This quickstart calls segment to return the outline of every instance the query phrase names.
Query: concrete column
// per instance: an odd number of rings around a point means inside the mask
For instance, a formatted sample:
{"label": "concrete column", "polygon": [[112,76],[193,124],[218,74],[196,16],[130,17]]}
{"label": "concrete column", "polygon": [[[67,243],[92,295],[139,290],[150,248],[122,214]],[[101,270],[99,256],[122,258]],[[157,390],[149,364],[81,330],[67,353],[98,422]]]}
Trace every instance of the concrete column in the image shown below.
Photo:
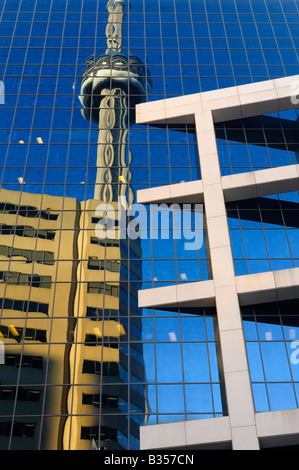
{"label": "concrete column", "polygon": [[238,296],[235,281],[235,273],[223,190],[222,188],[220,168],[212,114],[209,110],[195,114],[196,131],[204,195],[204,200],[208,239],[210,248],[211,264],[216,296],[216,305],[226,393],[227,403],[232,435],[232,445],[234,450],[259,449],[259,443],[256,430],[254,408],[250,378]]}

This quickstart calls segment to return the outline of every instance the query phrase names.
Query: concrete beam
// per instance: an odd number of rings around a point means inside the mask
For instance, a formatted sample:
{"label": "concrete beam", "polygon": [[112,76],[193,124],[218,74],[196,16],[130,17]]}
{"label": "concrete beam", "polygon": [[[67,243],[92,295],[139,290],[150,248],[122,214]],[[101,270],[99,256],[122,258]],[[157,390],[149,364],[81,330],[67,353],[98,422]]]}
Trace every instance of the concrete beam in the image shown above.
{"label": "concrete beam", "polygon": [[190,447],[194,449],[198,448],[202,450],[212,448],[210,447],[221,449],[231,448],[231,434],[229,421],[229,417],[221,417],[213,419],[204,419],[200,420],[184,421],[176,423],[169,423],[154,425],[144,426],[140,428],[140,432],[141,450],[154,449],[182,449]]}

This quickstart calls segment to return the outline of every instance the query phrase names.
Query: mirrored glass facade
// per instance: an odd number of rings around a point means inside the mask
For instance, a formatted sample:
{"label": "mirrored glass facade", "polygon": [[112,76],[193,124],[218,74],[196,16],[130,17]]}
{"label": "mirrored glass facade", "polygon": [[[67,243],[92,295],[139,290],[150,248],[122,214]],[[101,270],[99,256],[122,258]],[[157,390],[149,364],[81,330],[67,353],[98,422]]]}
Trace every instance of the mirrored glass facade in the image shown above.
{"label": "mirrored glass facade", "polygon": [[[171,310],[143,309],[138,306],[138,290],[213,279],[203,211],[203,244],[196,250],[186,250],[186,239],[176,237],[175,211],[170,213],[169,226],[151,230],[150,217],[160,217],[146,205],[140,209],[139,237],[129,237],[132,215],[123,213],[120,199],[126,207],[135,202],[137,190],[201,179],[195,128],[191,125],[166,125],[159,127],[136,124],[136,104],[299,74],[299,0],[134,0],[128,1],[84,0],[0,0],[0,310],[0,449],[90,450],[95,446],[111,450],[140,449],[140,426],[228,416],[216,308],[208,307]],[[298,408],[299,378],[296,352],[298,304],[296,300],[246,307],[241,311],[256,412]],[[299,267],[298,191],[226,203],[236,276]],[[298,164],[298,109],[216,124],[215,129],[222,176]],[[190,205],[188,224],[190,235],[199,232],[195,213]]]}

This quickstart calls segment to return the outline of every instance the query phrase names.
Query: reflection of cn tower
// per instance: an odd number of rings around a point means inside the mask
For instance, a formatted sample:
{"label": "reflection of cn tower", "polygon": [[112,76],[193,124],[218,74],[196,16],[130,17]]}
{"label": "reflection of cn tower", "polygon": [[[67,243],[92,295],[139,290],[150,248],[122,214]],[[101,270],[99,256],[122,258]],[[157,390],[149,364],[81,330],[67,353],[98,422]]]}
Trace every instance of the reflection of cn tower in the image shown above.
{"label": "reflection of cn tower", "polygon": [[151,91],[151,81],[148,76],[148,71],[139,58],[132,56],[127,57],[122,52],[122,32],[125,0],[109,0],[107,7],[109,15],[106,31],[107,41],[107,49],[105,54],[95,58],[91,56],[84,62],[87,66],[82,75],[81,92],[80,100],[83,106],[82,113],[85,119],[91,120],[99,125],[97,160],[97,174],[95,188],[94,199],[109,203],[113,201],[117,201],[120,196],[125,197],[129,205],[133,202],[133,193],[130,187],[131,175],[128,167],[131,162],[130,151],[127,151],[127,145],[128,124],[134,122],[135,116],[134,109],[136,104],[144,100],[147,92]]}
{"label": "reflection of cn tower", "polygon": [[[138,306],[138,295],[136,283],[141,286],[142,277],[140,240],[123,239],[120,235],[119,222],[121,216],[119,206],[133,204],[133,192],[130,186],[130,155],[127,142],[128,126],[134,122],[134,106],[145,99],[145,95],[151,88],[150,80],[146,78],[147,70],[139,59],[131,56],[127,57],[122,53],[122,31],[125,0],[109,0],[107,6],[109,14],[108,24],[106,29],[107,43],[106,53],[96,58],[90,57],[84,62],[87,66],[82,75],[80,99],[83,117],[97,124],[99,130],[97,150],[97,172],[93,199],[81,202],[83,216],[80,220],[80,233],[78,237],[78,277],[81,281],[76,293],[75,308],[82,321],[78,321],[74,333],[76,341],[70,351],[70,372],[72,385],[68,395],[68,415],[64,435],[65,448],[76,449],[89,449],[91,440],[94,448],[116,449],[135,448],[139,439],[139,422],[145,420],[149,412],[142,343],[141,318]],[[96,236],[95,230],[98,218],[97,208],[100,202],[116,209],[116,232],[106,227],[106,236],[103,240]],[[81,388],[74,385],[85,384]]]}

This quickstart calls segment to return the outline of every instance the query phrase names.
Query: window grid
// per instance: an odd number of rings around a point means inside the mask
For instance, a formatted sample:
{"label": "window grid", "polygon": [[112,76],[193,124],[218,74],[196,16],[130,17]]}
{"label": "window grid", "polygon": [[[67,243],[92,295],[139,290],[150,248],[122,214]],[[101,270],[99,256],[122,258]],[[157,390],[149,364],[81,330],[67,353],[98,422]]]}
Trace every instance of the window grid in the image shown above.
{"label": "window grid", "polygon": [[[243,308],[242,311],[244,330],[250,369],[256,410],[259,412],[264,411],[274,411],[279,409],[298,408],[298,379],[296,371],[296,349],[293,354],[292,347],[296,346],[297,328],[297,324],[298,320],[294,310],[294,302],[288,301],[271,304],[266,304],[265,316],[258,305],[248,308]],[[285,390],[284,399],[281,395],[282,391],[276,393],[273,387],[288,386],[288,389]],[[269,366],[269,353],[273,357],[275,364],[272,371]],[[281,354],[281,361],[279,359],[277,346],[282,345]],[[255,354],[252,346],[257,346],[258,349]],[[288,326],[291,318],[293,326]],[[264,396],[259,390],[264,390]],[[256,361],[256,368],[253,361]],[[265,349],[266,344],[269,347]],[[259,372],[256,371],[260,368]]]}

